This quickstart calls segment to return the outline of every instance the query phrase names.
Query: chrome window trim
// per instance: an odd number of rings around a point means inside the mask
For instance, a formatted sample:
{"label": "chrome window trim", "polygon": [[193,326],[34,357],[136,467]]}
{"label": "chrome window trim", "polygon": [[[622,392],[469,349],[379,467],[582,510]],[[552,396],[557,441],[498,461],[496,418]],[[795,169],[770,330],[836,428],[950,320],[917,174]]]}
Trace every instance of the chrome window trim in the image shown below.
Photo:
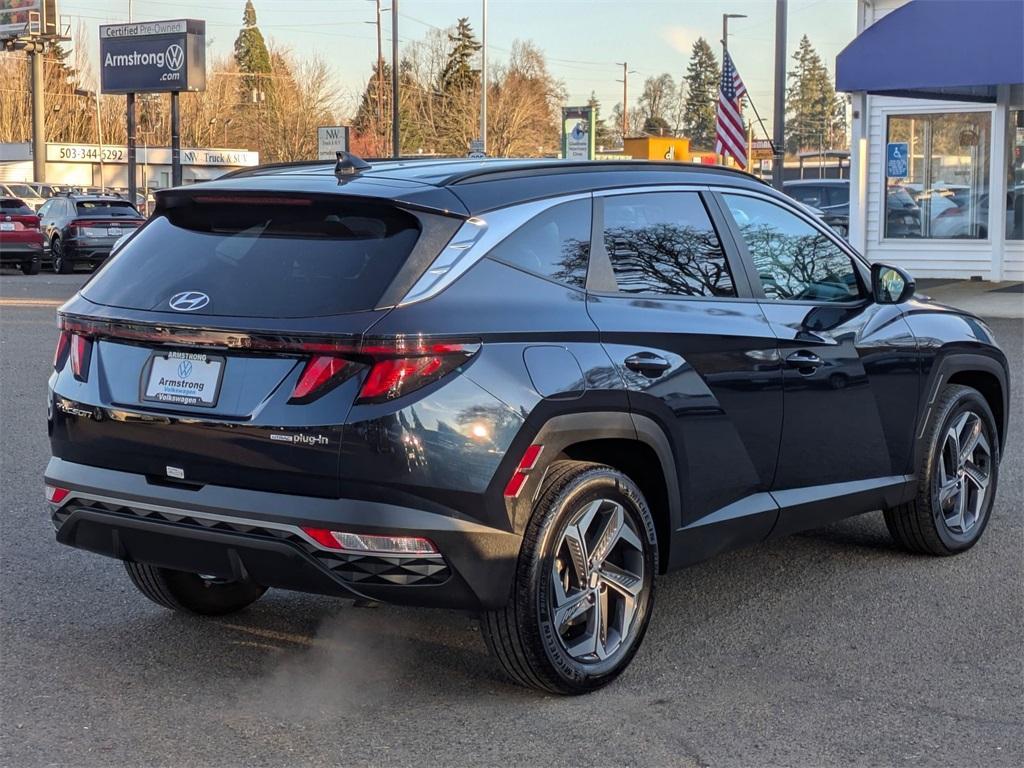
{"label": "chrome window trim", "polygon": [[662,192],[703,192],[710,191],[711,187],[705,183],[697,184],[657,184],[627,187],[602,189],[594,192],[594,197],[601,197]]}
{"label": "chrome window trim", "polygon": [[562,203],[591,198],[593,194],[586,192],[553,197],[501,208],[467,219],[445,247],[396,306],[400,307],[432,298],[448,287],[483,258],[497,245],[539,214]]}

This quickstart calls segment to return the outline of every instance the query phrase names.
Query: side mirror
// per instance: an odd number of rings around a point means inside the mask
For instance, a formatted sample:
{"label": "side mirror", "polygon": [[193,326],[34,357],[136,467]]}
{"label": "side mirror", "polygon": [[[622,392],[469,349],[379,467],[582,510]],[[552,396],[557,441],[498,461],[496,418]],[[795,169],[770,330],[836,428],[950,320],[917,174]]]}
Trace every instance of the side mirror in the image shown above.
{"label": "side mirror", "polygon": [[872,281],[872,294],[875,302],[881,304],[899,304],[909,299],[914,294],[916,287],[914,279],[905,271],[897,267],[877,263],[872,265],[871,273]]}

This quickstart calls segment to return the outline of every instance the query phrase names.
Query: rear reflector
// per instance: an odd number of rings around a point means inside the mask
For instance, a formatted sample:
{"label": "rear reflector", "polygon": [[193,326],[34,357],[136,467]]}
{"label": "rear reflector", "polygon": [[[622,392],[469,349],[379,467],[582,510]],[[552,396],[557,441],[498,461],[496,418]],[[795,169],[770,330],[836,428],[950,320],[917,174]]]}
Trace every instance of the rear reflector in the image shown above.
{"label": "rear reflector", "polygon": [[379,553],[417,555],[437,554],[438,550],[430,540],[420,537],[402,537],[359,534],[303,526],[302,530],[321,546],[331,549],[371,553]]}
{"label": "rear reflector", "polygon": [[527,480],[528,474],[536,465],[544,446],[535,444],[527,448],[515,472],[509,480],[504,490],[504,496],[510,498],[517,498]]}
{"label": "rear reflector", "polygon": [[49,503],[58,504],[65,500],[70,493],[70,490],[65,488],[46,485],[45,488],[46,499]]}

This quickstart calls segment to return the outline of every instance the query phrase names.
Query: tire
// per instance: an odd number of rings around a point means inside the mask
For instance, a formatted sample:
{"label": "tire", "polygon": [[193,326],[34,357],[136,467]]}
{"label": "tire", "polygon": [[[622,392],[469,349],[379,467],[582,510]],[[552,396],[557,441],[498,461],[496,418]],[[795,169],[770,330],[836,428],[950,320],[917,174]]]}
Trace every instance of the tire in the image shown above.
{"label": "tire", "polygon": [[[653,609],[655,575],[659,566],[655,524],[641,491],[627,476],[605,465],[574,461],[557,461],[550,465],[527,526],[508,605],[481,616],[481,630],[490,651],[513,682],[552,693],[574,695],[593,691],[613,681],[627,667],[641,644]],[[585,542],[581,557],[570,556],[571,539]],[[602,614],[608,622],[604,634],[592,631]],[[555,615],[560,612],[561,626],[556,626]]]}
{"label": "tire", "polygon": [[31,259],[33,260],[21,264],[21,270],[24,275],[37,275],[40,271],[40,259]]}
{"label": "tire", "polygon": [[66,258],[60,238],[54,237],[51,243],[51,253],[53,268],[53,272],[61,274],[71,274],[74,270],[74,266],[73,262]]}
{"label": "tire", "polygon": [[182,572],[134,562],[124,562],[125,568],[132,582],[143,595],[158,605],[173,610],[203,615],[224,615],[242,610],[262,596],[267,589],[250,581],[222,581],[203,578],[197,574]]}
{"label": "tire", "polygon": [[[988,523],[998,484],[999,442],[994,417],[984,397],[972,388],[959,385],[946,385],[937,399],[923,439],[926,449],[917,468],[918,486],[914,500],[884,511],[885,522],[892,537],[901,547],[913,553],[941,556],[953,555],[970,549],[980,538]],[[953,458],[955,453],[964,454],[972,442],[975,427],[979,436],[963,465]],[[952,432],[958,433],[956,443],[951,440]]]}

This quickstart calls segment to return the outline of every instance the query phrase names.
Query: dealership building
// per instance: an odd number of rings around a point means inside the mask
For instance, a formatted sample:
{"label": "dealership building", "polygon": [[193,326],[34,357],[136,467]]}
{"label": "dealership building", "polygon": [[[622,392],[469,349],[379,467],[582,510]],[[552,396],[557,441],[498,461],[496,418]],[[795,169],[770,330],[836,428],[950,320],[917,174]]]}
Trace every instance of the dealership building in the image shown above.
{"label": "dealership building", "polygon": [[[127,147],[119,145],[69,144],[47,143],[46,148],[46,179],[48,183],[72,186],[128,187]],[[182,180],[186,184],[215,179],[230,171],[259,164],[259,152],[237,149],[212,148],[181,148]],[[171,187],[171,150],[167,147],[147,147],[141,144],[137,149],[136,181],[138,189]],[[34,176],[30,142],[0,144],[0,181],[31,181]]]}
{"label": "dealership building", "polygon": [[935,278],[977,278],[993,281],[1024,281],[1024,2],[1009,0],[857,0],[858,36],[836,59],[837,89],[852,96],[850,242],[870,259],[904,266],[917,276]]}

